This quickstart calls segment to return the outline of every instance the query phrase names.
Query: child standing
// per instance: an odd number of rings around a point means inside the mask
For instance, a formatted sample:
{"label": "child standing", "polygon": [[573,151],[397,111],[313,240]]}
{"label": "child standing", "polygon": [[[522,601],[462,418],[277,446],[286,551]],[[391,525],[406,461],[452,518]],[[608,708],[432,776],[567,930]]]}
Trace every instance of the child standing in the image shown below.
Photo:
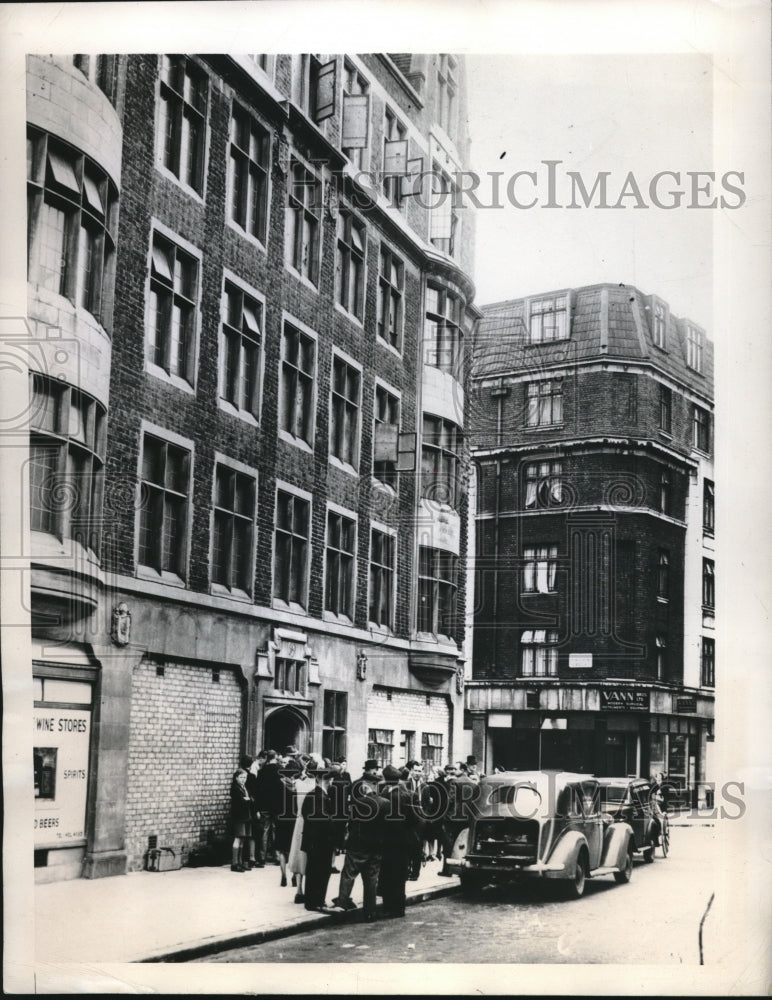
{"label": "child standing", "polygon": [[234,774],[230,792],[230,817],[234,838],[232,848],[232,856],[231,871],[244,873],[247,869],[244,860],[244,853],[245,841],[252,836],[251,823],[251,799],[246,787],[247,777],[247,771],[240,766]]}

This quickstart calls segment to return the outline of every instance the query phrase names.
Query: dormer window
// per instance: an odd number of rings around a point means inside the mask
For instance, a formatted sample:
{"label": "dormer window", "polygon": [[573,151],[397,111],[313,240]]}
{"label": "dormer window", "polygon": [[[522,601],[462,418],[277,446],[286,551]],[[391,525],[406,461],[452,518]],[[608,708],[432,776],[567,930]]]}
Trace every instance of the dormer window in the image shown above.
{"label": "dormer window", "polygon": [[530,303],[529,332],[529,343],[540,343],[566,339],[569,335],[568,312],[568,296],[564,294],[536,300]]}

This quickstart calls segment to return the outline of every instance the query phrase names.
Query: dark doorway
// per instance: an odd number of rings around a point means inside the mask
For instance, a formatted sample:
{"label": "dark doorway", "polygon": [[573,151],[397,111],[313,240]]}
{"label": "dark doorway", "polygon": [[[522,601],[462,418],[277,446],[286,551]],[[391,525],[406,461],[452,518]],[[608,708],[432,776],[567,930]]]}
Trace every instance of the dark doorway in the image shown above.
{"label": "dark doorway", "polygon": [[309,752],[309,722],[304,713],[294,707],[278,708],[265,718],[263,748],[272,749],[281,753],[289,746],[295,746],[301,752]]}

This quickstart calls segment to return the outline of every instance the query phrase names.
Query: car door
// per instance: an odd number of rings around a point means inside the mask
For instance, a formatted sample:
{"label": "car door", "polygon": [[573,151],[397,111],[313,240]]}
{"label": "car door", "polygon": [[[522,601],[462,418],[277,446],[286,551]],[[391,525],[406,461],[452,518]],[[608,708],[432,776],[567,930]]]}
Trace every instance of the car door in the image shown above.
{"label": "car door", "polygon": [[583,828],[588,845],[590,868],[592,870],[600,866],[603,848],[603,839],[604,829],[600,803],[600,796],[597,782],[591,781],[584,781],[577,788],[579,803],[583,816]]}

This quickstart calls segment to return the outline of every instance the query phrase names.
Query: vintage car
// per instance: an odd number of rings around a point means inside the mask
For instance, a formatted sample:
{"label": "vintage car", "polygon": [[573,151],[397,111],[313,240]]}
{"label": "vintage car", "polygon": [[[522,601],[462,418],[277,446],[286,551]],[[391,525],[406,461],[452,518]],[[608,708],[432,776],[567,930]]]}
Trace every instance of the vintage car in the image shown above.
{"label": "vintage car", "polygon": [[556,771],[511,771],[483,778],[471,810],[470,824],[466,838],[460,834],[447,865],[459,875],[463,892],[470,896],[490,882],[530,879],[561,880],[569,897],[582,897],[587,878],[610,874],[620,883],[629,882],[632,873],[634,844],[632,828],[625,822],[617,822],[601,811],[598,781],[589,775]]}
{"label": "vintage car", "polygon": [[599,786],[601,810],[618,822],[625,822],[632,828],[635,850],[647,862],[654,862],[656,844],[659,831],[659,822],[654,814],[651,800],[652,790],[651,782],[643,778],[627,777],[601,777],[597,779]]}

